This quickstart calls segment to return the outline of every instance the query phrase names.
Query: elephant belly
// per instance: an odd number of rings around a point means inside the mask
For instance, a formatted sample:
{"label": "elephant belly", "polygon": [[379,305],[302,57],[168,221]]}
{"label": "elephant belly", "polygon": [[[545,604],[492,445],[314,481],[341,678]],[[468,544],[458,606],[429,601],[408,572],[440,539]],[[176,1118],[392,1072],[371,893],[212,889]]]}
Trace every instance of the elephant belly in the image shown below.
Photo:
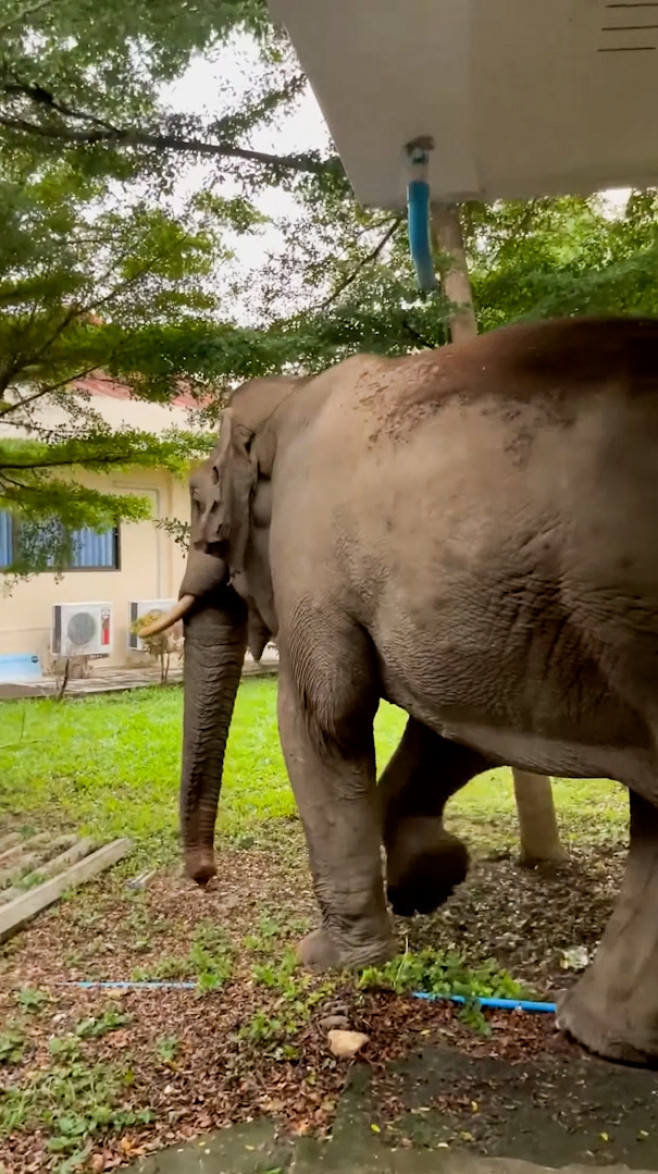
{"label": "elephant belly", "polygon": [[591,744],[554,737],[548,737],[534,731],[524,732],[509,728],[482,726],[471,722],[455,726],[443,725],[441,731],[445,737],[476,749],[485,756],[502,765],[508,765],[541,774],[570,778],[607,778],[632,781],[655,772],[655,756],[651,747],[639,745],[630,747],[610,745]]}
{"label": "elephant belly", "polygon": [[606,723],[594,721],[585,714],[583,723],[574,723],[573,716],[556,712],[556,719],[549,731],[537,729],[531,721],[516,722],[512,714],[506,722],[496,709],[483,708],[468,717],[455,713],[453,705],[429,704],[426,695],[411,684],[393,680],[387,684],[387,698],[443,737],[470,747],[493,762],[543,774],[572,778],[610,778],[629,783],[656,773],[656,753],[645,723],[634,714],[623,707],[605,707],[612,720],[606,731]]}
{"label": "elephant belly", "polygon": [[491,614],[463,615],[459,607],[442,606],[432,622],[414,623],[414,607],[395,607],[396,620],[382,613],[371,631],[378,650],[385,696],[445,738],[470,746],[491,760],[528,770],[571,777],[608,777],[627,781],[648,769],[656,758],[646,718],[621,696],[593,658],[585,653],[578,637],[565,622],[554,626],[544,623],[523,631],[495,623]]}

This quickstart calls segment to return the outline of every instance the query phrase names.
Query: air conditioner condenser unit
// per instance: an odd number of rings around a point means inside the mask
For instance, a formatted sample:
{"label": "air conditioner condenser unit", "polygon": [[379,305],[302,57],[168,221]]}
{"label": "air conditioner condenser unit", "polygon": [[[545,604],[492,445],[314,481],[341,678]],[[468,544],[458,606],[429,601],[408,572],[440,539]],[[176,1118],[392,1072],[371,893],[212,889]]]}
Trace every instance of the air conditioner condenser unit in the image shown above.
{"label": "air conditioner condenser unit", "polygon": [[112,605],[108,602],[91,602],[89,603],[66,603],[53,605],[52,614],[51,645],[51,654],[60,657],[87,656],[108,656],[113,650],[113,636]]}
{"label": "air conditioner condenser unit", "polygon": [[172,599],[153,599],[151,600],[135,600],[130,602],[130,612],[128,646],[132,652],[147,651],[147,645],[132,630],[133,624],[144,615],[151,614],[158,615],[167,613],[174,605],[176,601]]}

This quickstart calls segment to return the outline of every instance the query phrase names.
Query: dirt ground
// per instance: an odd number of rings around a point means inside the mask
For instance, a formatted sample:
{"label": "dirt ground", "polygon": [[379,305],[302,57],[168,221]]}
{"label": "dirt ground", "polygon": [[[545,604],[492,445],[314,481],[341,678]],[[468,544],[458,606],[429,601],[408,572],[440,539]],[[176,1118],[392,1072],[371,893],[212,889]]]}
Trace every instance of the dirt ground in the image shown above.
{"label": "dirt ground", "polygon": [[[565,1161],[623,1161],[636,1167],[658,1166],[657,1080],[654,1074],[610,1067],[588,1058],[554,1030],[551,1016],[501,1012],[487,1014],[487,1036],[463,1023],[454,1007],[384,991],[359,990],[349,978],[334,982],[300,976],[293,970],[291,946],[316,917],[299,822],[278,820],[255,841],[224,847],[220,877],[204,893],[182,879],[178,866],[149,878],[144,889],[129,887],[136,870],[130,860],[59,905],[3,948],[0,961],[0,1160],[8,1174],[61,1170],[79,1152],[79,1170],[109,1171],[157,1149],[227,1125],[268,1115],[284,1135],[327,1136],[352,1071],[367,1074],[361,1097],[377,1138],[401,1145],[457,1146],[560,1165]],[[480,859],[450,904],[434,916],[399,923],[401,949],[457,949],[473,968],[493,958],[539,995],[550,996],[577,977],[564,966],[564,949],[595,947],[618,889],[625,853],[614,846],[575,850],[569,865],[549,875],[521,870],[509,859]],[[356,1068],[330,1054],[325,1020],[334,1015],[370,1037]],[[188,990],[86,990],[64,984],[82,980],[118,981],[131,979],[199,982],[205,993]]]}

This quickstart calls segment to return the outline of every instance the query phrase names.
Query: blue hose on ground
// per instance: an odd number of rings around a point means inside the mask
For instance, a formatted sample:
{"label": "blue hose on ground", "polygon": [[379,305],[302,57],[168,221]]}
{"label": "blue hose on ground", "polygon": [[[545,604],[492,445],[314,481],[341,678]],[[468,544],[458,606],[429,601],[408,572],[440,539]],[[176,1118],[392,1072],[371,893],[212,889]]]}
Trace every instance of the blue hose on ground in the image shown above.
{"label": "blue hose on ground", "polygon": [[102,981],[80,980],[61,983],[61,985],[85,989],[120,989],[129,990],[152,989],[191,990],[197,989],[197,983],[189,981]]}
{"label": "blue hose on ground", "polygon": [[462,1004],[471,1003],[481,1007],[509,1010],[519,1009],[530,1012],[556,1013],[556,1003],[529,1000],[487,997],[477,997],[469,998],[457,995],[439,995],[427,992],[413,992],[413,997],[430,1001],[445,1000]]}
{"label": "blue hose on ground", "polygon": [[[534,1013],[556,1013],[556,1004],[550,1002],[490,997],[478,997],[470,998],[458,995],[444,995],[427,992],[412,992],[412,997],[429,1001],[445,1000],[460,1004],[471,1003],[481,1007],[508,1010],[521,1010]],[[84,989],[109,989],[142,990],[146,989],[191,990],[197,989],[197,983],[190,981],[105,981],[80,980],[57,984]]]}

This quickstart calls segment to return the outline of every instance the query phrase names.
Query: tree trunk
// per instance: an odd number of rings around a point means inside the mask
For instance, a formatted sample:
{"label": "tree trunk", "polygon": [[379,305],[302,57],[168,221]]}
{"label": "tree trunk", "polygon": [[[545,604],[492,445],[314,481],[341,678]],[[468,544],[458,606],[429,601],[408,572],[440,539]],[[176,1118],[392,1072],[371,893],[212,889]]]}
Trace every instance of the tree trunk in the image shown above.
{"label": "tree trunk", "polygon": [[[514,769],[512,770],[519,823],[521,848],[520,864],[530,867],[543,862],[561,862],[567,857],[561,844],[559,834],[550,778]],[[432,204],[432,226],[439,249],[446,257],[448,267],[443,276],[443,289],[451,305],[449,316],[450,337],[453,344],[461,344],[469,341],[477,335],[477,322],[474,309],[459,212],[456,205]]]}

